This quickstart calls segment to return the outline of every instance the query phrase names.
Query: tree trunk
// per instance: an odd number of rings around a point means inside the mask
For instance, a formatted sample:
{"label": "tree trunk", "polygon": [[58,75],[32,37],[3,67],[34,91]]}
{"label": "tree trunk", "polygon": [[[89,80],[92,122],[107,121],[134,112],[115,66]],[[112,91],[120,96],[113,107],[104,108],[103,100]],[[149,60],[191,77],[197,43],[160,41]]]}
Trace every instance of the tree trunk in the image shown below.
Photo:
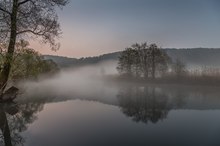
{"label": "tree trunk", "polygon": [[7,119],[6,114],[3,109],[0,108],[0,128],[2,132],[5,145],[6,146],[12,146],[11,140],[11,136],[9,127]]}
{"label": "tree trunk", "polygon": [[5,88],[6,87],[10,72],[11,68],[11,64],[13,60],[13,58],[15,47],[16,40],[17,34],[17,16],[18,4],[18,0],[13,0],[13,6],[11,16],[11,24],[10,28],[11,30],[10,34],[10,38],[8,47],[5,60],[4,61],[3,68],[0,75],[1,84],[0,85],[0,90],[1,96]]}
{"label": "tree trunk", "polygon": [[152,77],[154,81],[155,78],[155,48],[153,48],[152,53]]}

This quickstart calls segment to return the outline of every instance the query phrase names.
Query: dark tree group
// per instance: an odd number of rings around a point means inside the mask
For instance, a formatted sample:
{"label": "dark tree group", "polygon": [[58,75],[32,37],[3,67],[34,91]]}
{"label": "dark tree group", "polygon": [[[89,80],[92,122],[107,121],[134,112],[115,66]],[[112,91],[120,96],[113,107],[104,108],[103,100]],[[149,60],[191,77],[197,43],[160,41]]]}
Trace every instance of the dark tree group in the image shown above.
{"label": "dark tree group", "polygon": [[121,75],[128,77],[132,77],[139,78],[141,77],[146,79],[150,78],[154,79],[159,76],[163,76],[168,69],[168,64],[170,60],[169,56],[160,48],[155,44],[146,45],[148,44],[146,43],[139,44],[137,43],[126,49],[120,54],[117,69]]}

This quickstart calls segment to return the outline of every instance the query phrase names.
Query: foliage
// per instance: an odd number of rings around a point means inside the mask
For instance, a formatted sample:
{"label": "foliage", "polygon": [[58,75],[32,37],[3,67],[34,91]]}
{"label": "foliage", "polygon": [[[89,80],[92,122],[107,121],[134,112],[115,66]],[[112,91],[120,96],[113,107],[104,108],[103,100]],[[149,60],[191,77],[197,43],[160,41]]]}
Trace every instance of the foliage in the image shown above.
{"label": "foliage", "polygon": [[135,77],[137,78],[142,77],[146,78],[146,79],[150,77],[154,79],[157,74],[157,76],[161,76],[166,72],[168,68],[168,64],[170,60],[168,56],[162,49],[158,48],[156,44],[150,44],[148,47],[147,43],[137,44],[137,43],[128,48],[127,48],[123,51],[119,57],[119,59],[117,69],[120,74],[124,76]]}
{"label": "foliage", "polygon": [[119,58],[119,60],[117,70],[118,70],[120,74],[129,75],[127,76],[132,76],[133,71],[132,70],[133,68],[137,68],[138,67],[134,65],[137,64],[137,60],[136,59],[137,55],[137,51],[131,48],[126,48],[125,51],[124,50]]}
{"label": "foliage", "polygon": [[0,27],[1,39],[3,42],[7,41],[10,37],[10,36],[12,29],[16,32],[16,36],[20,38],[24,37],[35,38],[42,38],[41,42],[50,43],[53,48],[58,47],[55,41],[56,36],[57,36],[61,33],[60,30],[60,26],[58,22],[58,17],[55,11],[56,11],[56,7],[60,7],[61,8],[67,4],[69,0],[14,0],[10,0],[4,1],[6,0],[0,0]]}
{"label": "foliage", "polygon": [[41,42],[50,44],[52,49],[57,49],[60,45],[56,43],[56,38],[60,35],[61,31],[60,30],[60,26],[58,22],[58,17],[56,13],[56,6],[61,8],[67,4],[69,0],[0,0],[0,39],[0,43],[7,43],[7,49],[3,63],[0,75],[0,89],[2,94],[7,84],[11,70],[15,51],[15,46],[18,40],[29,38],[29,39],[36,38],[41,38]]}
{"label": "foliage", "polygon": [[[34,49],[28,48],[29,43],[23,40],[17,43],[16,44],[16,49],[12,64],[12,66],[10,74],[10,79],[14,81],[22,79],[37,79],[38,76],[42,74],[50,73],[54,73],[58,71],[58,68],[56,64],[51,60],[46,60],[36,51]],[[1,55],[4,56],[4,53]]]}

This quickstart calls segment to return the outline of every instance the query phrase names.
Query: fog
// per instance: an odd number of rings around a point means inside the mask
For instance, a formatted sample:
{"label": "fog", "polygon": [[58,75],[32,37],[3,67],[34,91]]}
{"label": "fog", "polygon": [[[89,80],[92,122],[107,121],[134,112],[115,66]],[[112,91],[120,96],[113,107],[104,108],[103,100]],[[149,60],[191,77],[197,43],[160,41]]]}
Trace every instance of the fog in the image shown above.
{"label": "fog", "polygon": [[[25,119],[35,119],[29,123],[30,128],[22,134],[28,138],[27,145],[35,145],[36,142],[42,145],[93,145],[100,142],[109,143],[116,139],[116,144],[119,140],[121,145],[127,145],[140,142],[145,143],[149,146],[149,140],[146,140],[146,136],[151,140],[157,139],[167,144],[172,137],[175,137],[176,143],[182,142],[182,138],[196,141],[205,140],[200,143],[207,143],[206,135],[212,137],[212,131],[206,132],[211,125],[213,129],[219,125],[220,95],[219,87],[195,86],[190,85],[162,84],[132,83],[117,81],[111,81],[108,77],[113,75],[117,75],[116,66],[116,62],[109,61],[91,66],[86,66],[78,68],[63,70],[56,75],[49,78],[42,78],[37,81],[27,81],[19,84],[19,88],[21,92],[20,96],[16,99],[22,112],[19,114]],[[201,135],[201,128],[205,136],[198,137],[197,135]],[[196,128],[200,130],[185,130]],[[164,135],[170,135],[165,139]]]}
{"label": "fog", "polygon": [[167,96],[170,103],[183,100],[186,103],[190,102],[195,107],[199,99],[201,101],[199,106],[203,107],[211,105],[216,108],[220,108],[220,104],[215,105],[216,103],[220,103],[219,99],[220,91],[218,87],[207,86],[184,85],[162,84],[132,83],[126,83],[122,81],[112,81],[107,77],[117,76],[118,74],[116,69],[117,61],[109,61],[94,65],[86,66],[78,68],[74,68],[70,69],[62,70],[54,76],[47,78],[42,77],[37,81],[28,81],[19,83],[20,95],[16,100],[25,101],[29,100],[31,101],[38,100],[42,100],[48,102],[62,101],[69,100],[78,99],[85,100],[98,101],[107,104],[116,105],[121,104],[117,97],[123,94],[129,99],[131,95],[135,97],[131,97],[135,99],[144,92],[143,97],[147,98],[151,98],[152,95],[148,95],[147,91],[153,92],[153,90],[163,99]]}
{"label": "fog", "polygon": [[[86,66],[78,68],[62,70],[54,76],[49,78],[41,78],[37,81],[28,81],[22,82],[18,85],[21,90],[21,95],[20,95],[22,99],[27,98],[64,98],[72,99],[75,98],[84,98],[88,99],[89,98],[93,99],[100,98],[106,98],[110,95],[115,94],[117,89],[114,85],[105,79],[106,76],[113,75],[117,75],[116,64],[118,63],[115,61],[108,61],[104,62],[94,65]],[[108,93],[111,92],[111,94]]]}

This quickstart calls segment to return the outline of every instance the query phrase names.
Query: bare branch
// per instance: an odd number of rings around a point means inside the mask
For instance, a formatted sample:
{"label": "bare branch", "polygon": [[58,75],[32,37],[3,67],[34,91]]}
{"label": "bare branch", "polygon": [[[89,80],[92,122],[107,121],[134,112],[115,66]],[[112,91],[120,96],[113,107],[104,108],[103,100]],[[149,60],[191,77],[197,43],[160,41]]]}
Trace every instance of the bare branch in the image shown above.
{"label": "bare branch", "polygon": [[0,11],[4,12],[10,15],[12,14],[8,11],[0,7]]}
{"label": "bare branch", "polygon": [[31,33],[35,35],[42,36],[43,36],[45,32],[42,31],[36,32],[33,30],[25,30],[23,31],[17,32],[18,36],[20,34],[27,33]]}
{"label": "bare branch", "polygon": [[18,3],[18,6],[22,5],[32,0],[25,0],[23,1]]}

